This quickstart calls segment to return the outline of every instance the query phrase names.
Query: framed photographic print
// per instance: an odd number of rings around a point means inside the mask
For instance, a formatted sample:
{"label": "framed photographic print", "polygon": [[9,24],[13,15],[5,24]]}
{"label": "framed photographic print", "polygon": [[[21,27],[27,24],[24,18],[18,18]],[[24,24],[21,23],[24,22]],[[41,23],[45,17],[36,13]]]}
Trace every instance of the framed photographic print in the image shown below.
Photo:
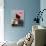
{"label": "framed photographic print", "polygon": [[12,26],[23,26],[24,24],[24,10],[13,10],[12,12],[13,14],[12,15],[13,17],[12,22]]}

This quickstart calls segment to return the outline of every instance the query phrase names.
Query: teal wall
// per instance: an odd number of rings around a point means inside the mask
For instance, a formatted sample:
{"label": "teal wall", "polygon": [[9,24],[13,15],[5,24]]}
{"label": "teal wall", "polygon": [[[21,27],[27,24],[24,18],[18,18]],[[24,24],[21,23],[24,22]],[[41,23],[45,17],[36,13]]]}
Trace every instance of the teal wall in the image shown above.
{"label": "teal wall", "polygon": [[[28,32],[32,30],[32,22],[34,18],[35,17],[36,17],[35,11],[36,12],[40,10],[40,0],[4,0],[4,27],[5,25],[4,29],[5,33],[4,32],[5,38],[4,36],[5,40],[10,41],[17,41],[21,38],[25,36]],[[24,21],[24,26],[22,27],[12,27],[11,24],[11,16],[12,18],[11,14],[11,10],[14,9],[23,9],[24,11],[25,18]]]}

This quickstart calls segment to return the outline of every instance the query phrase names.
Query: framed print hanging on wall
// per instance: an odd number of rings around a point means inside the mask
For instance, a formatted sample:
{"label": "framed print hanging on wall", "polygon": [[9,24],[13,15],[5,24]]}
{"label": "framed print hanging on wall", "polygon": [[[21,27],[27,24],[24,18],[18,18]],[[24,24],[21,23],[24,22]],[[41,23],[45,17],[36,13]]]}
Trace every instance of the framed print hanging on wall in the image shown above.
{"label": "framed print hanging on wall", "polygon": [[13,16],[12,21],[12,26],[23,26],[24,24],[24,10],[13,10],[12,13],[13,13],[12,16]]}

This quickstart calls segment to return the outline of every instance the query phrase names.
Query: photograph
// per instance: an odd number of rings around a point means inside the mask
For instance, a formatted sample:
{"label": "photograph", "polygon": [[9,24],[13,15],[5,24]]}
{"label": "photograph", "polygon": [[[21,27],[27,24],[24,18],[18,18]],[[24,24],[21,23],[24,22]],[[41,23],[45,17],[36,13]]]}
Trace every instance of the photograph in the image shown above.
{"label": "photograph", "polygon": [[12,22],[12,26],[23,26],[24,24],[24,10],[13,10],[12,14],[13,12],[12,17],[13,15]]}

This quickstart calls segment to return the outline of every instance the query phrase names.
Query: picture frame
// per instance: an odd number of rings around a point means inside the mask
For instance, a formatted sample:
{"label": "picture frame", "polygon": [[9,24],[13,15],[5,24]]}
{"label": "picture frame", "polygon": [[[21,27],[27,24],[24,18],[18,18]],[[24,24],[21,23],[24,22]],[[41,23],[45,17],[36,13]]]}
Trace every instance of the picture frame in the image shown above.
{"label": "picture frame", "polygon": [[24,10],[18,9],[20,10],[15,10],[15,8],[12,12],[12,26],[15,26],[13,27],[18,26],[23,26],[24,24]]}

